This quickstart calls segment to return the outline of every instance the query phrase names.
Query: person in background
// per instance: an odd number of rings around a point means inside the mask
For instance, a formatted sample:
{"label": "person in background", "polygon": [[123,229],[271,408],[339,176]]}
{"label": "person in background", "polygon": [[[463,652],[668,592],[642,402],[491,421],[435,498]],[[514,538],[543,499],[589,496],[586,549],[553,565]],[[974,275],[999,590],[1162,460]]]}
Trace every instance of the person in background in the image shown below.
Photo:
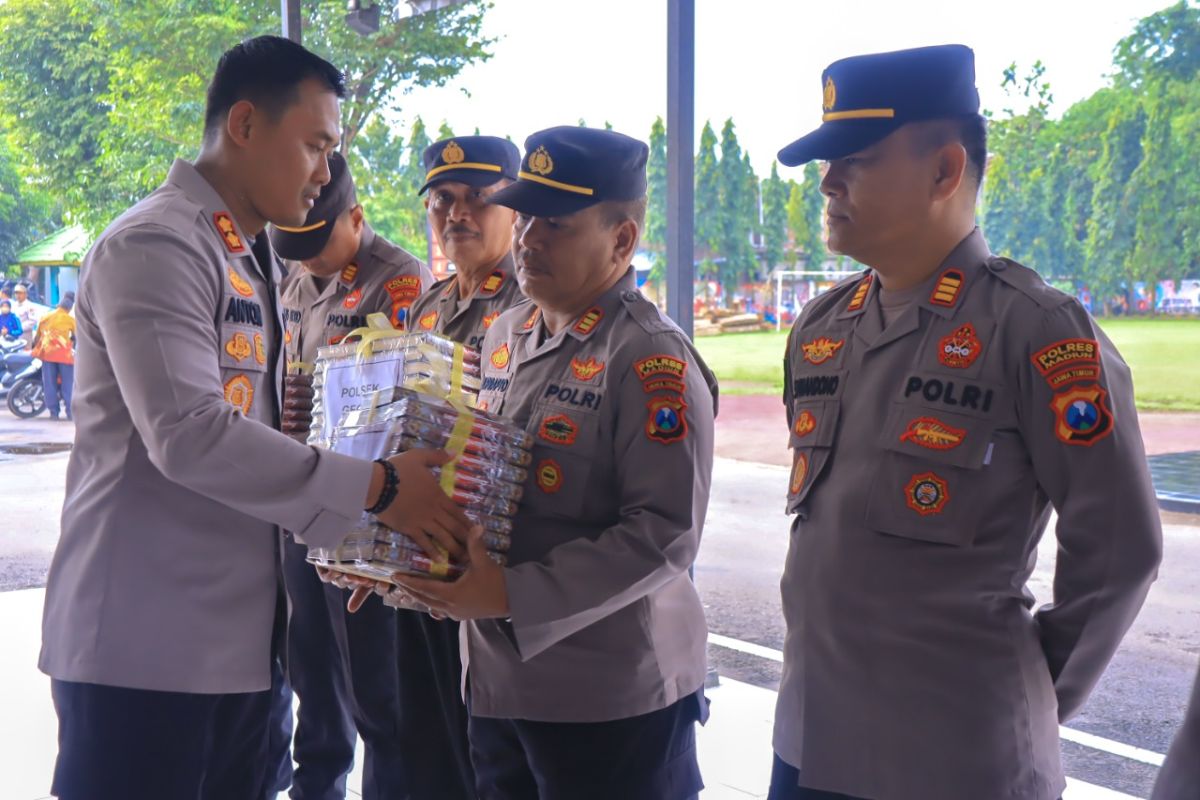
{"label": "person in background", "polygon": [[[396,675],[386,667],[393,650],[392,611],[376,598],[352,620],[347,620],[343,591],[321,582],[314,567],[306,562],[307,547],[289,534],[282,541],[284,580],[290,611],[287,627],[287,680],[300,700],[294,738],[287,735],[292,729],[291,691],[283,690],[271,733],[282,745],[271,759],[278,757],[282,776],[291,771],[293,753],[297,767],[291,781],[291,797],[307,800],[345,798],[347,777],[353,767],[356,727],[364,742],[363,796],[368,800],[405,796],[383,790],[394,773],[384,752],[392,753],[398,708]],[[382,313],[396,329],[404,329],[410,304],[434,282],[431,271],[413,255],[378,235],[367,222],[346,159],[337,151],[328,157],[330,178],[301,226],[269,225],[268,232],[275,253],[294,265],[281,296],[284,318],[284,348],[289,369],[285,377],[282,431],[306,442],[313,414],[312,374],[290,365],[315,363],[319,348],[342,341],[349,332],[366,326],[369,314]],[[291,737],[292,755],[285,751]]]}
{"label": "person in background", "polygon": [[68,295],[61,300],[56,309],[44,317],[38,326],[32,347],[33,356],[42,360],[42,376],[46,406],[52,419],[60,419],[60,398],[67,419],[72,420],[71,404],[74,373],[74,355],[75,319],[70,313],[73,306],[73,297]]}
{"label": "person in background", "polygon": [[17,284],[13,290],[12,312],[16,314],[20,320],[24,331],[31,332],[36,328],[39,318],[38,305],[29,300],[27,287],[22,284]]}
{"label": "person in background", "polygon": [[19,318],[16,314],[12,312],[12,306],[11,301],[6,298],[0,301],[0,337],[7,339],[19,339],[23,331],[23,327]]}

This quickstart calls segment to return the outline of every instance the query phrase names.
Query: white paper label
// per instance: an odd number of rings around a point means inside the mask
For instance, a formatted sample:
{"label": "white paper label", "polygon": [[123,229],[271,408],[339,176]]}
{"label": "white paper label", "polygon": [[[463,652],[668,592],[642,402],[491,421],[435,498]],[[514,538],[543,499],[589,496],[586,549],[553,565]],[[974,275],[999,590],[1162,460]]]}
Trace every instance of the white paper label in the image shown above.
{"label": "white paper label", "polygon": [[325,374],[323,396],[323,440],[327,442],[331,440],[334,430],[345,412],[362,408],[370,403],[373,393],[395,385],[404,363],[403,358],[394,358],[388,360],[358,365],[347,365],[328,369]]}

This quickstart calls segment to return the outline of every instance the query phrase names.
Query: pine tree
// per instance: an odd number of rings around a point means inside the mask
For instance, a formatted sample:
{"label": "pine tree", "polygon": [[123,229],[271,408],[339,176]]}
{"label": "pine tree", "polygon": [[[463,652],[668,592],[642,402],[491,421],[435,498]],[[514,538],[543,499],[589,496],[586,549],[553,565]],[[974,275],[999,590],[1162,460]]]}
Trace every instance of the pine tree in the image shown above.
{"label": "pine tree", "polygon": [[649,152],[647,168],[648,184],[648,203],[646,221],[646,229],[643,237],[644,245],[651,254],[652,266],[650,280],[661,281],[665,277],[666,255],[666,205],[667,197],[666,131],[662,117],[657,117],[651,129],[649,139]]}

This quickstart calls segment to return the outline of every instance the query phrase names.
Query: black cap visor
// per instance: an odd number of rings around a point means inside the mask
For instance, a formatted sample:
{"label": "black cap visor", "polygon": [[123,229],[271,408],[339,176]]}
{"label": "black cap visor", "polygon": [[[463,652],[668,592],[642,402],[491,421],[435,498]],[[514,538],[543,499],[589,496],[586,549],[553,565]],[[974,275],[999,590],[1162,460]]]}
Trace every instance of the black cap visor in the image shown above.
{"label": "black cap visor", "polygon": [[493,171],[468,168],[466,169],[452,169],[439,173],[425,183],[418,191],[418,195],[422,194],[435,185],[445,182],[454,182],[463,183],[476,188],[483,188],[491,185],[507,177],[500,171]]}
{"label": "black cap visor", "polygon": [[511,208],[524,215],[539,217],[554,217],[565,216],[576,213],[602,201],[592,195],[557,189],[527,180],[518,181],[488,197],[486,202]]}
{"label": "black cap visor", "polygon": [[276,226],[270,228],[269,237],[275,252],[282,258],[294,261],[306,261],[314,258],[322,252],[326,245],[338,220],[335,218],[311,230],[300,232],[282,229]]}
{"label": "black cap visor", "polygon": [[883,119],[840,120],[826,122],[814,131],[784,147],[778,154],[778,161],[787,166],[797,166],[815,160],[827,161],[845,157],[864,149],[880,141],[902,126],[904,122],[893,118]]}

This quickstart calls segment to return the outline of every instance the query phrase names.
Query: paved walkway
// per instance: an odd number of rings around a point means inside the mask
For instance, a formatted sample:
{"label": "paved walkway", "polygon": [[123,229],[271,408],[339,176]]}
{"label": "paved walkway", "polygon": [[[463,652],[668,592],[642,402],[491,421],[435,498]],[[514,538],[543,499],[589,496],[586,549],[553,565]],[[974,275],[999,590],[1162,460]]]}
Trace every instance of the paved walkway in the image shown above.
{"label": "paved walkway", "polygon": [[[7,800],[46,800],[56,752],[56,719],[50,697],[49,680],[35,668],[40,644],[40,623],[44,592],[43,588],[0,593],[0,618],[6,622],[6,647],[0,650],[0,708],[4,709],[0,730],[0,753],[4,754],[5,769],[0,770],[0,798]],[[698,731],[698,743],[702,772],[708,788],[702,793],[702,800],[748,800],[765,798],[770,780],[771,732],[775,701],[774,691],[722,678],[720,686],[707,692],[713,704],[709,723]],[[1131,800],[1131,796],[1078,782],[1072,782],[1064,800]],[[349,782],[352,797],[360,797],[361,767],[357,767]],[[357,762],[361,765],[361,750]]]}

